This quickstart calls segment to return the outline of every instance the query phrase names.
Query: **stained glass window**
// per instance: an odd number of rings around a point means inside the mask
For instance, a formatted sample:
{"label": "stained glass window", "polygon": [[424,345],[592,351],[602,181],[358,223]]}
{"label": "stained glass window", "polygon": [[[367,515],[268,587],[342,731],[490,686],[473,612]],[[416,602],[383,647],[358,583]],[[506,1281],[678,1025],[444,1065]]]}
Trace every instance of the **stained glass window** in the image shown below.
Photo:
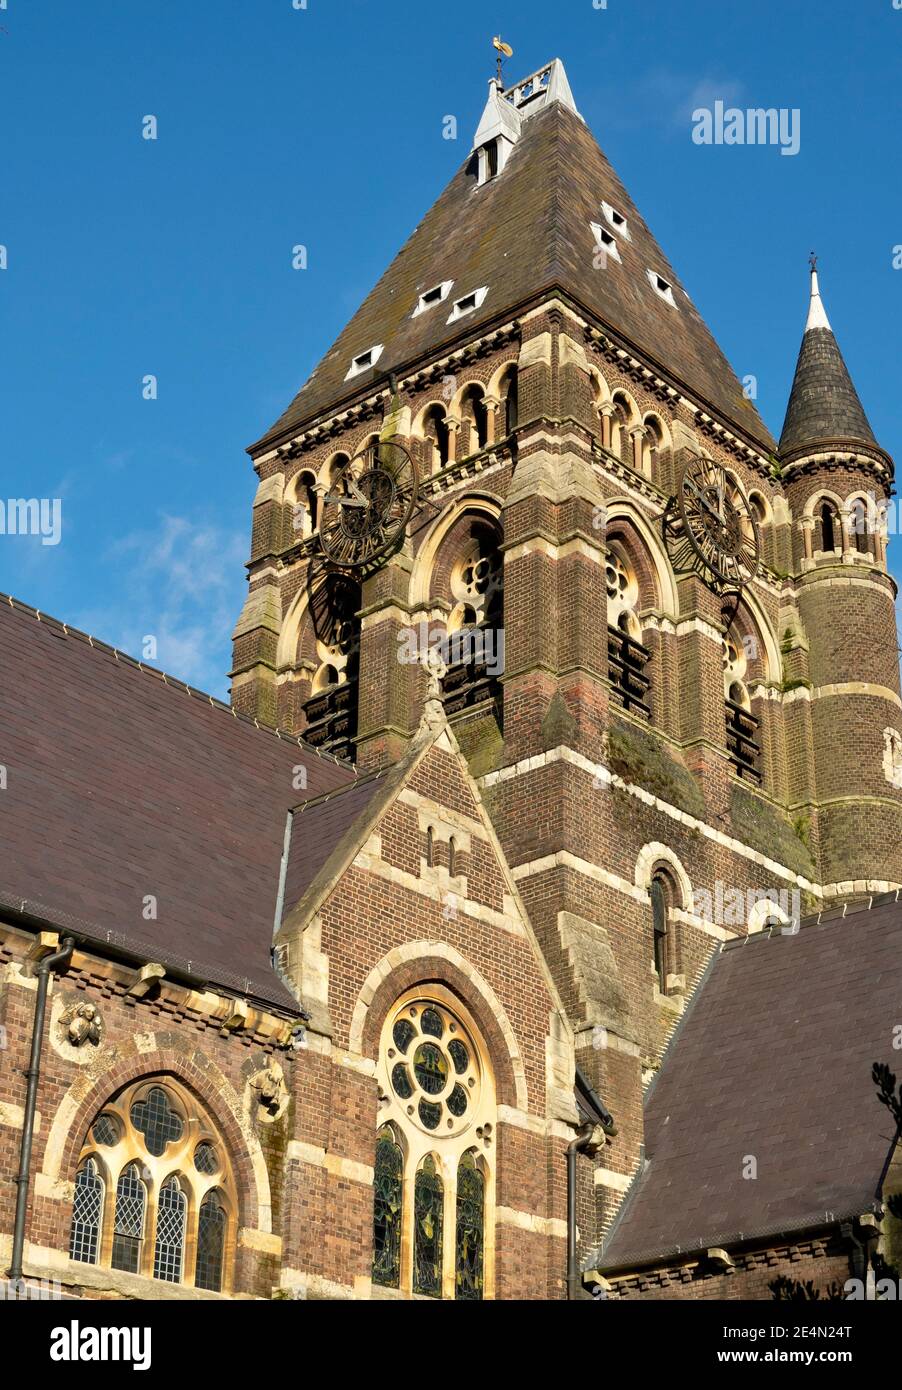
{"label": "stained glass window", "polygon": [[137,1164],[131,1163],[123,1170],[117,1183],[114,1216],[114,1228],[111,1264],[113,1268],[132,1273],[138,1273],[144,1228],[146,1201],[146,1188],[140,1176]]}
{"label": "stained glass window", "polygon": [[438,1095],[445,1088],[448,1072],[447,1063],[440,1049],[432,1043],[423,1043],[414,1054],[414,1074],[422,1090],[431,1095]]}
{"label": "stained glass window", "polygon": [[221,1290],[223,1257],[225,1238],[226,1216],[219,1193],[215,1189],[207,1194],[201,1205],[198,1220],[195,1287],[216,1292]]}
{"label": "stained glass window", "polygon": [[69,1253],[71,1259],[91,1264],[96,1264],[103,1205],[104,1187],[94,1160],[89,1158],[81,1167],[76,1176]]}
{"label": "stained glass window", "polygon": [[438,1038],[442,1037],[444,1030],[444,1025],[441,1016],[437,1010],[433,1008],[425,1008],[421,1014],[420,1024],[422,1032]]}
{"label": "stained glass window", "polygon": [[177,1141],[182,1137],[183,1127],[182,1120],[172,1109],[166,1092],[158,1087],[153,1087],[145,1099],[135,1102],[131,1109],[131,1121],[135,1128],[143,1133],[148,1151],[153,1155],[159,1157],[164,1153],[168,1144]]}
{"label": "stained glass window", "polygon": [[434,1297],[442,1297],[443,1184],[432,1156],[427,1156],[422,1163],[415,1178],[414,1208],[413,1292]]}
{"label": "stained glass window", "polygon": [[429,1130],[435,1130],[438,1126],[441,1119],[441,1107],[425,1100],[421,1099],[418,1106],[418,1114],[424,1126]]}
{"label": "stained glass window", "polygon": [[413,1093],[413,1089],[408,1072],[407,1067],[399,1063],[392,1069],[392,1084],[398,1096],[402,1099],[408,1099]]}
{"label": "stained glass window", "polygon": [[403,1182],[403,1154],[390,1129],[382,1129],[377,1139],[374,1184],[374,1234],[373,1279],[374,1283],[398,1288],[400,1282],[402,1202]]}
{"label": "stained glass window", "polygon": [[181,1282],[181,1277],[185,1227],[186,1199],[177,1179],[173,1177],[168,1180],[160,1190],[157,1208],[157,1221],[154,1257],[154,1277],[170,1282]]}
{"label": "stained glass window", "polygon": [[462,1300],[479,1300],[483,1298],[484,1276],[484,1244],[485,1188],[484,1178],[472,1152],[468,1151],[462,1156],[458,1168],[456,1208],[455,1297]]}
{"label": "stained glass window", "polygon": [[463,1087],[456,1083],[447,1099],[447,1106],[452,1115],[459,1118],[465,1113],[468,1104],[467,1095]]}
{"label": "stained glass window", "polygon": [[410,1020],[402,1018],[396,1021],[393,1028],[393,1040],[396,1046],[401,1053],[405,1053],[412,1039],[414,1038],[416,1031]]}
{"label": "stained glass window", "polygon": [[[495,1103],[491,1077],[472,1029],[442,1000],[421,999],[414,995],[400,999],[384,1024],[380,1052],[381,1114],[374,1173],[374,1233],[373,1282],[438,1299],[454,1283],[456,1298],[484,1298],[485,1212]],[[460,1189],[442,1175],[457,1173],[460,1168]]]}

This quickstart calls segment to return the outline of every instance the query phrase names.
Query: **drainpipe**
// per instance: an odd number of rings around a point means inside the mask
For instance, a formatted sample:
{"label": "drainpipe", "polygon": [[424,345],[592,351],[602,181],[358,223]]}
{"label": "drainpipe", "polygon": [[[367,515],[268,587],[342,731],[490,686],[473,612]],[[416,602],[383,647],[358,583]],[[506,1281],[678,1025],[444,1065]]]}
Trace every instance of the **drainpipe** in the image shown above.
{"label": "drainpipe", "polygon": [[58,950],[42,958],[37,967],[38,982],[34,1014],[29,1067],[26,1072],[27,1086],[19,1169],[15,1219],[9,1280],[16,1283],[21,1280],[34,1124],[40,1069],[45,1015],[50,971],[69,962],[74,948],[74,938],[66,936]]}
{"label": "drainpipe", "polygon": [[588,1121],[581,1126],[576,1136],[567,1146],[567,1237],[568,1241],[567,1258],[567,1299],[572,1301],[577,1299],[579,1287],[579,1273],[577,1255],[576,1185],[576,1156],[578,1152],[590,1153],[598,1146],[593,1140],[597,1126]]}

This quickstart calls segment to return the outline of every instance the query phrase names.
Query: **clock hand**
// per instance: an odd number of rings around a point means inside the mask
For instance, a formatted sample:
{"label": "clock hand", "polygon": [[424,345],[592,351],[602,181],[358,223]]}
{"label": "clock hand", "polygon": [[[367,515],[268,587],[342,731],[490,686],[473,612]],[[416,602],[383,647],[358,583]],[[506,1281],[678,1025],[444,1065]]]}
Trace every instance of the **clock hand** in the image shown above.
{"label": "clock hand", "polygon": [[723,518],[706,499],[695,484],[691,482],[688,485],[695,496],[700,506],[704,509],[721,524],[723,524]]}
{"label": "clock hand", "polygon": [[328,503],[336,502],[343,507],[362,508],[366,508],[369,504],[365,498],[358,492],[359,500],[349,497],[341,496],[334,494],[327,494],[324,500]]}

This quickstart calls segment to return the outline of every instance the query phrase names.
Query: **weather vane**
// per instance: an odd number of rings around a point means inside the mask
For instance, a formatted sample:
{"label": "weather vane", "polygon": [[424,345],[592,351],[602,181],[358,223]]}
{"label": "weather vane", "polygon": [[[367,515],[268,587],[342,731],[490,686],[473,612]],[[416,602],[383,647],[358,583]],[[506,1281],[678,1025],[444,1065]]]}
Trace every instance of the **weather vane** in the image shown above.
{"label": "weather vane", "polygon": [[498,51],[497,66],[497,79],[499,86],[503,86],[502,75],[502,69],[504,58],[513,56],[513,50],[507,43],[503,42],[500,36],[493,37],[493,46]]}
{"label": "weather vane", "polygon": [[817,262],[818,258],[816,254],[812,251],[809,257],[809,265],[812,272],[816,272],[817,266]]}

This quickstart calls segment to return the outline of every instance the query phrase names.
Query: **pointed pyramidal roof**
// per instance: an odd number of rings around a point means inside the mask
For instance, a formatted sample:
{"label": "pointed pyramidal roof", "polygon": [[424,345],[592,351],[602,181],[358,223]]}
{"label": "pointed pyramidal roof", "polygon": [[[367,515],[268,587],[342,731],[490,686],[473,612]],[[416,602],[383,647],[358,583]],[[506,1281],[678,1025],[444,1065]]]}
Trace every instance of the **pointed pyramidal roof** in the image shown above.
{"label": "pointed pyramidal roof", "polygon": [[[255,454],[286,440],[326,410],[338,409],[392,374],[417,370],[459,342],[510,320],[550,291],[562,292],[598,327],[609,332],[764,450],[774,448],[773,440],[630,197],[577,111],[562,63],[556,59],[529,78],[503,89],[493,80],[476,138],[498,138],[504,147],[497,176],[479,184],[477,145],[284,413],[250,452]],[[485,288],[486,293],[466,315],[452,318],[455,301]],[[447,296],[415,313],[421,296],[451,281]],[[371,368],[362,363],[349,375],[353,361],[377,347]],[[599,232],[617,242],[599,257]]]}
{"label": "pointed pyramidal roof", "polygon": [[798,359],[779,446],[780,454],[784,455],[829,441],[858,442],[875,445],[874,436],[828,320],[820,294],[817,271],[812,263],[809,311]]}

